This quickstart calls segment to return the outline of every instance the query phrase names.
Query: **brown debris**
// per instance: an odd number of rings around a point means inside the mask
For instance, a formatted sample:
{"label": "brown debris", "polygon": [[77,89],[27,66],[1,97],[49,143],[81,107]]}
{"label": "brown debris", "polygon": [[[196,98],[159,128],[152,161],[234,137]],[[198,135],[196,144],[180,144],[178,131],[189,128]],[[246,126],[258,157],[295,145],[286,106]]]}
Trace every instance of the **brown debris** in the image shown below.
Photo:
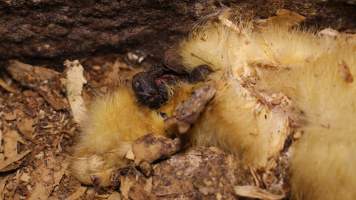
{"label": "brown debris", "polygon": [[7,91],[11,93],[15,93],[18,92],[15,88],[8,84],[2,79],[0,77],[0,87],[1,87]]}
{"label": "brown debris", "polygon": [[[6,172],[11,171],[17,169],[20,165],[21,163],[16,164],[16,163],[15,162],[19,161],[23,158],[32,151],[30,150],[24,152],[9,158],[2,162],[1,161],[0,168],[0,172]],[[14,162],[15,164],[13,164]]]}
{"label": "brown debris", "polygon": [[18,109],[15,110],[11,112],[5,112],[3,115],[4,119],[8,121],[12,121],[18,118],[21,113],[22,112]]}
{"label": "brown debris", "polygon": [[24,101],[25,105],[24,112],[31,117],[36,117],[36,113],[40,112],[41,108],[41,107],[45,102],[45,101],[37,92],[30,90],[26,90],[22,92],[25,97]]}
{"label": "brown debris", "polygon": [[258,27],[261,28],[266,27],[271,25],[280,26],[284,26],[290,28],[294,26],[298,25],[306,19],[305,17],[297,13],[290,10],[284,9],[280,9],[276,11],[276,16],[270,17],[267,19],[263,20],[259,20],[257,23]]}
{"label": "brown debris", "polygon": [[234,190],[234,185],[243,184],[248,185],[253,183],[249,171],[241,167],[236,159],[231,155],[227,154],[216,148],[196,148],[191,149],[184,153],[177,154],[166,160],[153,165],[153,175],[147,178],[138,171],[133,168],[128,168],[125,174],[121,170],[120,181],[120,189],[121,193],[125,199],[179,199],[237,199]]}
{"label": "brown debris", "polygon": [[151,194],[152,184],[152,179],[150,178],[146,179],[141,173],[133,168],[128,168],[126,169],[127,171],[123,174],[125,175],[120,176],[120,190],[121,194],[124,199],[137,199],[139,200],[144,198],[145,199],[155,199],[153,194]]}
{"label": "brown debris", "polygon": [[22,118],[21,120],[17,122],[17,127],[21,134],[27,139],[31,140],[33,139],[34,129],[34,123],[35,123],[33,118]]}
{"label": "brown debris", "polygon": [[61,93],[62,89],[62,85],[59,78],[61,75],[60,73],[50,69],[44,67],[32,66],[15,60],[11,60],[8,67],[6,68],[10,75],[23,86],[28,87],[38,92],[55,110],[59,110],[68,108],[68,104],[66,100]]}
{"label": "brown debris", "polygon": [[[0,128],[0,150],[1,154],[3,151],[3,133]],[[2,158],[5,156],[0,154],[1,155],[0,159],[4,159]]]}
{"label": "brown debris", "polygon": [[[0,177],[1,196],[0,199],[62,199],[68,197],[71,191],[67,193],[60,193],[57,191],[60,186],[66,170],[66,161],[63,154],[71,143],[68,139],[77,131],[74,123],[68,113],[64,111],[56,111],[52,105],[44,103],[47,96],[41,95],[44,90],[40,91],[43,87],[52,88],[60,93],[62,89],[60,82],[61,74],[52,70],[48,70],[44,68],[39,70],[36,67],[18,64],[26,69],[31,68],[32,71],[24,73],[18,69],[13,71],[16,75],[10,73],[11,77],[23,78],[26,89],[21,92],[10,94],[0,90],[1,111],[0,114],[1,119],[0,124],[0,173],[10,174],[6,177]],[[20,80],[13,84],[21,91]],[[76,180],[72,180],[69,185],[75,185],[71,183]],[[39,88],[36,88],[38,83]]]}
{"label": "brown debris", "polygon": [[48,199],[54,189],[59,183],[63,176],[66,169],[68,165],[68,161],[57,158],[54,158],[54,156],[48,156],[33,172],[32,177],[36,180],[32,181],[35,183],[35,187],[31,193],[31,195],[29,199]]}
{"label": "brown debris", "polygon": [[281,195],[273,194],[267,191],[257,187],[253,186],[235,186],[234,189],[236,194],[239,196],[251,198],[267,200],[280,200],[286,197],[284,196],[286,195]]}
{"label": "brown debris", "polygon": [[16,60],[10,60],[9,63],[9,67],[8,65],[7,70],[14,79],[18,81],[23,85],[27,85],[31,87],[33,87],[37,85],[39,81],[46,81],[54,78],[60,75],[60,73],[48,68],[34,66],[27,64],[21,62]]}
{"label": "brown debris", "polygon": [[30,177],[29,173],[25,172],[23,173],[22,173],[20,177],[20,181],[24,182],[29,183],[31,179],[31,175]]}
{"label": "brown debris", "polygon": [[48,194],[46,194],[47,192],[45,187],[43,183],[37,183],[33,191],[31,191],[31,197],[30,195],[29,200],[44,200],[48,199]]}
{"label": "brown debris", "polygon": [[82,186],[78,188],[77,189],[77,190],[66,199],[71,200],[76,200],[81,198],[79,197],[82,197],[85,193],[87,189],[87,188]]}
{"label": "brown debris", "polygon": [[85,77],[89,83],[90,87],[97,89],[100,93],[104,92],[106,91],[100,91],[98,90],[103,90],[110,91],[114,89],[120,85],[127,85],[131,82],[132,76],[143,69],[137,69],[125,63],[120,59],[116,57],[115,59],[103,58],[100,57],[95,59],[86,61],[82,63],[84,66],[88,65],[93,66],[91,70],[85,70]]}
{"label": "brown debris", "polygon": [[4,195],[6,183],[8,180],[8,176],[3,176],[5,177],[0,177],[0,199],[4,199]]}
{"label": "brown debris", "polygon": [[6,131],[4,135],[3,136],[3,142],[4,140],[3,148],[4,156],[0,163],[0,172],[5,172],[13,170],[19,167],[21,163],[22,162],[17,162],[19,161],[31,151],[27,151],[20,153],[18,149],[18,143],[24,143],[24,142],[20,135],[14,130],[9,130],[11,131]]}
{"label": "brown debris", "polygon": [[120,193],[116,192],[113,192],[108,198],[107,200],[121,200],[121,196]]}
{"label": "brown debris", "polygon": [[38,93],[42,96],[43,96],[47,103],[48,103],[56,110],[60,110],[68,108],[68,104],[67,102],[60,93],[61,92],[57,91],[51,89],[49,89],[53,87],[45,86],[40,86],[38,90]]}

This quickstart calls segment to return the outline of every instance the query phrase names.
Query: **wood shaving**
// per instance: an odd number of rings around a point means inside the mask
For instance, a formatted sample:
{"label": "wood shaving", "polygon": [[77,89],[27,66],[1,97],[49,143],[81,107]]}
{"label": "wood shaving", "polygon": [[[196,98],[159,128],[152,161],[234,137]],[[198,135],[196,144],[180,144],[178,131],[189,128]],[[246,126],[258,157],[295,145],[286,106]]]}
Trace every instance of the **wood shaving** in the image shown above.
{"label": "wood shaving", "polygon": [[32,118],[23,118],[17,123],[17,127],[22,135],[27,139],[33,139],[34,130],[34,119]]}
{"label": "wood shaving", "polygon": [[290,28],[291,27],[298,25],[306,19],[305,17],[297,13],[290,10],[284,9],[280,9],[276,11],[276,16],[270,17],[267,19],[257,21],[257,26],[260,28],[266,27],[270,25],[283,26]]}
{"label": "wood shaving", "polygon": [[12,167],[10,166],[11,164],[16,162],[20,160],[25,157],[25,156],[31,152],[31,150],[28,150],[24,152],[10,158],[9,158],[6,160],[0,163],[0,172],[5,172],[13,170],[19,167],[20,163],[17,165]]}
{"label": "wood shaving", "polygon": [[75,192],[68,197],[67,200],[77,200],[81,198],[79,197],[82,197],[85,193],[87,189],[86,187],[81,187],[77,188]]}
{"label": "wood shaving", "polygon": [[5,177],[0,177],[0,199],[3,199],[4,197],[4,195],[6,183],[8,180],[8,176],[3,176]]}
{"label": "wood shaving", "polygon": [[0,86],[7,91],[11,93],[15,93],[18,92],[15,88],[8,84],[2,79],[0,77]]}
{"label": "wood shaving", "polygon": [[87,83],[86,79],[85,79],[83,74],[84,70],[82,65],[80,64],[78,60],[71,61],[67,60],[64,63],[67,69],[66,70],[66,88],[67,96],[71,109],[74,119],[77,123],[80,123],[83,119],[84,118],[86,113],[86,109],[84,101],[82,97],[82,95],[83,85]]}
{"label": "wood shaving", "polygon": [[121,200],[121,196],[120,193],[116,192],[113,192],[108,198],[107,200]]}
{"label": "wood shaving", "polygon": [[279,200],[284,198],[285,196],[286,195],[281,195],[273,194],[268,191],[255,186],[235,186],[234,188],[235,192],[238,196],[252,198],[267,200]]}

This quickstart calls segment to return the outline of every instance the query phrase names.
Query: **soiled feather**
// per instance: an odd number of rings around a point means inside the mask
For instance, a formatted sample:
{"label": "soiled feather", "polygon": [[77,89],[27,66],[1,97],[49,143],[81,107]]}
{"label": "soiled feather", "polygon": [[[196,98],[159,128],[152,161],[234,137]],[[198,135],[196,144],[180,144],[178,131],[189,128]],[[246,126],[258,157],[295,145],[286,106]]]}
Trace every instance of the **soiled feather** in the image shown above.
{"label": "soiled feather", "polygon": [[[245,98],[241,98],[245,89],[244,82],[250,82],[257,93],[276,94],[280,93],[290,100],[292,109],[285,110],[278,115],[287,114],[287,118],[296,121],[297,125],[293,128],[304,133],[299,141],[292,146],[293,150],[290,166],[292,193],[292,198],[307,200],[356,199],[356,175],[355,171],[356,163],[356,158],[353,154],[356,150],[356,129],[354,125],[356,117],[356,87],[353,77],[356,73],[356,60],[355,47],[348,43],[346,38],[318,37],[311,33],[271,26],[261,30],[255,30],[247,26],[237,25],[232,28],[221,22],[209,22],[181,44],[180,53],[184,65],[190,70],[197,66],[205,64],[210,65],[216,71],[223,71],[231,75],[224,79],[218,76],[215,80],[221,85],[225,85],[217,93],[209,112],[209,107],[200,122],[193,131],[196,143],[214,144],[240,155],[248,164],[257,165],[264,165],[268,159],[266,151],[273,146],[268,131],[275,130],[265,128],[283,122],[283,117],[263,123],[258,114],[254,113],[256,103]],[[270,113],[267,118],[277,113],[263,106],[262,112]],[[254,140],[250,134],[256,134]],[[281,133],[277,131],[273,135]]]}

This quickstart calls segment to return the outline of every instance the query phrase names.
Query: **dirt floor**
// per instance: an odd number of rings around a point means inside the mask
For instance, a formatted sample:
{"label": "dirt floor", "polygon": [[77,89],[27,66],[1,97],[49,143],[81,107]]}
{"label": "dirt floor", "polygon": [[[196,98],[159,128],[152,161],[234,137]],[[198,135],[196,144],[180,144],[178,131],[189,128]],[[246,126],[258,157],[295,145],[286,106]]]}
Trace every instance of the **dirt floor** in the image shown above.
{"label": "dirt floor", "polygon": [[[120,193],[118,185],[109,188],[101,189],[82,185],[70,175],[67,169],[69,164],[71,148],[79,131],[79,126],[74,122],[67,99],[63,82],[65,78],[65,72],[57,67],[50,66],[50,61],[46,58],[47,67],[34,69],[18,62],[4,60],[0,75],[0,199],[70,199],[118,199],[122,198],[139,199],[155,199],[149,196],[142,197],[142,191],[136,191],[138,196],[130,196]],[[121,83],[129,81],[132,75],[157,63],[156,59],[150,60],[148,49],[142,50],[137,45],[136,50],[124,51],[119,54],[107,53],[96,56],[85,56],[78,59],[84,67],[84,74],[87,81],[83,91],[83,97],[86,102],[90,102],[94,98],[108,93]],[[296,12],[306,17],[301,25],[316,30],[320,30],[329,27],[347,33],[356,33],[356,6],[339,3],[313,4],[303,1],[291,3],[291,1],[273,1],[270,10],[262,7],[254,7],[255,3],[242,2],[239,9],[249,9],[261,17],[270,17],[277,9],[282,7]],[[231,176],[235,180],[223,179],[230,186],[237,183],[248,183],[253,181],[238,176],[236,170],[232,166],[231,156],[215,148],[203,149],[196,148],[186,154],[191,155],[199,155],[201,159],[206,159],[210,162],[217,158],[216,163],[226,163],[226,169],[232,169]],[[184,199],[202,199],[208,189],[201,187],[190,186],[186,188]],[[179,192],[169,190],[162,185],[153,185],[171,196],[160,193],[162,199],[174,199]],[[166,160],[159,169],[154,172],[156,176],[166,175],[170,171],[175,173]],[[235,199],[231,188],[226,186],[225,191],[221,191],[225,199]],[[53,65],[57,65],[65,56],[60,54]],[[29,69],[28,73],[15,70],[18,65],[22,69]],[[219,195],[208,197],[212,199],[219,199]],[[218,177],[224,177],[224,174],[214,174]],[[31,63],[36,63],[35,59],[29,59]],[[182,184],[170,188],[181,188]],[[128,178],[130,172],[125,172]],[[180,160],[180,156],[173,158]],[[147,184],[146,178],[143,184]],[[168,178],[174,179],[174,176]]]}

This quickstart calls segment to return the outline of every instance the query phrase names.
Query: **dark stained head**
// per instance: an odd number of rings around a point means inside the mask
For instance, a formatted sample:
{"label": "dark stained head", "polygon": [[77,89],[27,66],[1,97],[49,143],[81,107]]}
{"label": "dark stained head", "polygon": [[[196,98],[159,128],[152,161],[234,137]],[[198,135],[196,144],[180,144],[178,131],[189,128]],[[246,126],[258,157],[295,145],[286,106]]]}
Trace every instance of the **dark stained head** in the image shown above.
{"label": "dark stained head", "polygon": [[164,69],[156,68],[155,69],[145,72],[141,72],[137,74],[133,77],[132,83],[132,87],[136,96],[136,97],[140,103],[144,105],[154,109],[158,108],[167,101],[168,101],[169,97],[168,89],[166,84],[168,83],[164,80],[160,79],[160,77],[164,75]]}

